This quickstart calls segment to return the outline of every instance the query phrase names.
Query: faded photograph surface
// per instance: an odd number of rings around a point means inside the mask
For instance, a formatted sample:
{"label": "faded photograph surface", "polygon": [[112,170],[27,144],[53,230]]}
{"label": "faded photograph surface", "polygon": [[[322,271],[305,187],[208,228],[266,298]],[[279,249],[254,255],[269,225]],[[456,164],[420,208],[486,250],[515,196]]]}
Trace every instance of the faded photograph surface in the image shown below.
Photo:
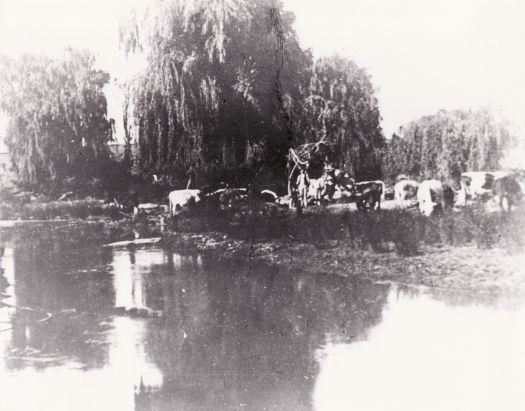
{"label": "faded photograph surface", "polygon": [[1,0],[0,5],[0,408],[7,411],[333,410],[384,411],[525,410],[525,350],[525,48],[522,1],[411,0]]}

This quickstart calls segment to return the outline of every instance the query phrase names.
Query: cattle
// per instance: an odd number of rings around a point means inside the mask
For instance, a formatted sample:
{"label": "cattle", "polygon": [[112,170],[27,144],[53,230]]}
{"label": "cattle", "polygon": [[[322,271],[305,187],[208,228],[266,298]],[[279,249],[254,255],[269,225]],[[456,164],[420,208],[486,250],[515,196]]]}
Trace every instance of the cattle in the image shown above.
{"label": "cattle", "polygon": [[354,201],[355,197],[354,189],[350,190],[344,189],[346,190],[342,190],[338,187],[337,186],[332,199],[334,202],[338,202],[345,203]]}
{"label": "cattle", "polygon": [[502,178],[510,175],[510,173],[503,171],[496,171],[492,172],[484,171],[476,171],[472,172],[466,172],[462,173],[462,180],[467,184],[470,196],[474,199],[487,199],[493,195],[492,188],[495,181]]}
{"label": "cattle", "polygon": [[449,185],[445,184],[438,180],[424,180],[419,186],[417,194],[418,205],[420,210],[424,215],[429,216],[437,212],[441,212],[453,205],[454,199],[454,193],[452,189]]}
{"label": "cattle", "polygon": [[355,181],[350,177],[349,173],[339,169],[334,170],[334,178],[335,186],[336,190],[343,191],[341,192],[347,191],[349,192],[353,190],[353,186],[355,185]]}
{"label": "cattle", "polygon": [[248,193],[248,189],[246,188],[231,188],[227,187],[225,188],[221,188],[214,191],[210,194],[212,196],[217,195],[221,195],[225,193],[243,195]]}
{"label": "cattle", "polygon": [[349,202],[355,200],[355,180],[349,176],[349,174],[345,172],[338,173],[336,172],[340,170],[336,170],[335,177],[335,190],[332,199],[341,202]]}
{"label": "cattle", "polygon": [[358,209],[364,211],[377,209],[378,211],[381,207],[381,200],[383,196],[384,190],[384,183],[381,181],[371,181],[367,182],[360,182],[355,184],[355,201]]}
{"label": "cattle", "polygon": [[278,205],[286,206],[290,206],[291,202],[291,196],[287,194],[288,195],[280,196],[282,197],[277,197],[275,201]]}
{"label": "cattle", "polygon": [[472,197],[471,188],[470,190],[472,179],[467,176],[462,176],[458,179],[456,178],[450,181],[450,186],[453,190],[454,197],[454,201],[453,203],[454,207],[467,207]]}
{"label": "cattle", "polygon": [[329,174],[322,174],[324,175],[317,179],[310,179],[308,189],[308,199],[319,205],[323,199],[332,200],[335,192],[335,185],[333,176]]}
{"label": "cattle", "polygon": [[176,214],[185,207],[192,203],[196,203],[200,202],[202,195],[202,191],[198,189],[185,189],[181,190],[175,190],[169,193],[168,197],[169,201],[169,209],[171,214],[174,215]]}
{"label": "cattle", "polygon": [[268,190],[264,190],[262,191],[261,192],[261,197],[264,201],[269,202],[278,202],[279,197],[274,191]]}
{"label": "cattle", "polygon": [[154,203],[141,203],[134,207],[133,212],[134,215],[138,215],[140,211],[141,212],[149,213],[157,211],[166,211],[165,208],[167,206]]}
{"label": "cattle", "polygon": [[244,202],[248,197],[248,189],[244,188],[220,188],[207,196],[217,201],[221,209],[225,209],[234,207],[238,206]]}
{"label": "cattle", "polygon": [[318,179],[310,179],[307,196],[315,204],[320,204],[322,196],[322,193],[324,189],[324,185],[321,177]]}
{"label": "cattle", "polygon": [[496,199],[497,199],[502,210],[505,211],[505,204],[507,211],[511,211],[513,205],[522,198],[522,191],[521,187],[517,181],[512,176],[508,175],[493,182],[492,191]]}
{"label": "cattle", "polygon": [[416,198],[419,184],[418,182],[413,180],[404,179],[397,182],[394,187],[394,197],[396,201],[403,201],[412,199]]}
{"label": "cattle", "polygon": [[385,198],[386,186],[384,182],[380,180],[375,180],[371,181],[363,181],[355,183],[355,187],[358,191],[360,186],[362,186],[364,190],[365,189],[373,183],[373,184],[381,186],[381,200],[385,200]]}

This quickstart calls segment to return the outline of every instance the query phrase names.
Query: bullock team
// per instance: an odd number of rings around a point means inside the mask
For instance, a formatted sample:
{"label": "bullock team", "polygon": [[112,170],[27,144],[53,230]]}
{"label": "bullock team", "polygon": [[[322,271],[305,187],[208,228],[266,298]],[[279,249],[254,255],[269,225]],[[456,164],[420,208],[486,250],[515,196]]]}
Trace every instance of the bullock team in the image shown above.
{"label": "bullock team", "polygon": [[522,189],[516,178],[512,173],[503,171],[489,172],[481,172],[465,172],[459,178],[446,182],[438,180],[426,180],[420,183],[402,176],[394,186],[394,198],[398,201],[405,201],[415,198],[421,212],[428,216],[437,211],[442,211],[448,208],[456,207],[460,208],[468,206],[476,202],[486,203],[491,200],[495,201],[501,210],[510,211],[517,201],[521,200],[522,194]]}
{"label": "bullock team", "polygon": [[[485,202],[492,199],[503,210],[510,211],[522,195],[522,188],[512,173],[498,171],[496,172],[466,172],[453,181],[427,180],[419,182],[404,175],[399,176],[393,188],[393,200],[400,205],[417,205],[422,213],[428,216],[451,207],[465,207],[475,202]],[[385,185],[381,180],[357,182],[345,171],[333,168],[330,164],[326,164],[322,176],[317,179],[309,178],[306,167],[301,167],[294,182],[291,195],[280,197],[269,189],[257,194],[263,201],[303,208],[312,205],[319,205],[337,202],[355,202],[358,209],[365,211],[380,209],[387,192]],[[232,201],[242,201],[248,197],[248,190],[243,188],[224,188],[205,195],[201,190],[191,189],[173,191],[168,195],[170,214],[175,215],[190,204],[199,202],[205,197],[214,197],[220,200],[221,204],[232,204]]]}
{"label": "bullock team", "polygon": [[384,198],[385,186],[382,181],[376,181],[356,182],[345,170],[335,169],[330,163],[326,163],[321,177],[317,179],[309,179],[305,165],[300,167],[298,176],[295,185],[291,185],[292,195],[289,202],[290,206],[294,207],[293,200],[295,196],[299,205],[303,208],[313,204],[318,205],[336,202],[355,202],[359,210],[370,210],[379,209],[381,205],[381,199]]}

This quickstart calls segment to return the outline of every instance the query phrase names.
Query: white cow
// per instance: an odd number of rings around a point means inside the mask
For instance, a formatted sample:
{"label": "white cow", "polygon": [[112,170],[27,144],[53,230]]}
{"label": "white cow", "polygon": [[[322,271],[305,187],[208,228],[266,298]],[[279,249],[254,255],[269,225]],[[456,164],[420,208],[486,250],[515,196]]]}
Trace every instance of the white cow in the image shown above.
{"label": "white cow", "polygon": [[171,214],[174,215],[189,204],[193,200],[196,204],[201,200],[202,194],[201,190],[197,189],[184,189],[182,190],[175,190],[169,193],[168,197],[169,201],[169,209]]}
{"label": "white cow", "polygon": [[420,210],[424,215],[429,216],[433,214],[438,209],[443,210],[448,205],[444,186],[442,182],[438,180],[424,180],[419,186],[417,194],[417,198]]}
{"label": "white cow", "polygon": [[404,179],[396,183],[394,187],[394,197],[396,201],[403,201],[411,199],[416,197],[419,184],[417,181]]}

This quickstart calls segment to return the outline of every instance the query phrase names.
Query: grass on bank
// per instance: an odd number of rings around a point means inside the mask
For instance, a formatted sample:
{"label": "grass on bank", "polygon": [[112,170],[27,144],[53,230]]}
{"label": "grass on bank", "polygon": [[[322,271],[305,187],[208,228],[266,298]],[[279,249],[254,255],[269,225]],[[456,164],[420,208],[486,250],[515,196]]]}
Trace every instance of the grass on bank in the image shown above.
{"label": "grass on bank", "polygon": [[353,212],[346,210],[336,214],[326,209],[318,209],[313,213],[308,212],[300,216],[283,210],[263,207],[240,210],[220,210],[203,207],[196,207],[191,211],[184,213],[171,219],[169,227],[173,232],[192,232],[203,233],[213,231],[224,232],[232,237],[249,241],[259,241],[276,240],[313,244],[320,248],[333,246],[334,242],[343,241],[354,249],[371,250],[378,252],[396,251],[399,255],[411,255],[418,254],[424,245],[448,245],[457,246],[475,244],[480,248],[502,247],[512,251],[522,250],[525,244],[525,211],[522,207],[510,213],[485,213],[481,207],[474,207],[459,211],[452,211],[428,218],[422,215],[416,210],[384,210],[372,212]]}
{"label": "grass on bank", "polygon": [[[358,250],[372,250],[378,252],[395,251],[401,255],[413,255],[419,253],[424,245],[448,245],[457,246],[474,244],[481,248],[502,247],[511,251],[522,250],[525,244],[525,207],[521,206],[511,213],[486,213],[481,205],[458,211],[453,211],[429,218],[422,215],[416,210],[383,210],[366,213],[334,208],[314,207],[308,209],[303,215],[260,201],[251,201],[229,208],[222,208],[214,202],[206,202],[195,205],[181,214],[168,219],[168,234],[180,232],[193,233],[222,232],[233,238],[249,241],[264,241],[275,240],[311,244],[319,248],[333,247],[335,242],[344,241],[346,245]],[[130,215],[100,200],[86,199],[82,200],[37,202],[23,204],[5,204],[0,207],[0,219],[12,218],[46,220],[61,218],[85,219],[89,217],[108,217],[115,220],[129,219]],[[135,224],[159,223],[159,214],[144,218],[140,217],[134,219]]]}

